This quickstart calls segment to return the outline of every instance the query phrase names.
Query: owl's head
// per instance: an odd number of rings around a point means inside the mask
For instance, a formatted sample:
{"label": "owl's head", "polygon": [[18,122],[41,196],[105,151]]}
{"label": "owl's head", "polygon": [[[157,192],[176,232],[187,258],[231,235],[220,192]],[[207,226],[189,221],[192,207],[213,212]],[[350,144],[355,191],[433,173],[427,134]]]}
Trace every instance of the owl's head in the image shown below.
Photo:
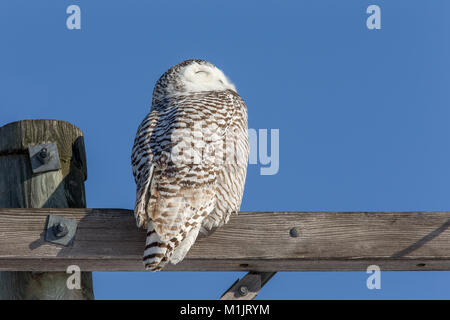
{"label": "owl's head", "polygon": [[236,88],[225,75],[221,70],[211,63],[207,61],[196,59],[184,61],[172,67],[163,74],[156,83],[153,93],[153,104],[166,98],[179,95],[185,95],[198,92],[232,90],[236,92]]}

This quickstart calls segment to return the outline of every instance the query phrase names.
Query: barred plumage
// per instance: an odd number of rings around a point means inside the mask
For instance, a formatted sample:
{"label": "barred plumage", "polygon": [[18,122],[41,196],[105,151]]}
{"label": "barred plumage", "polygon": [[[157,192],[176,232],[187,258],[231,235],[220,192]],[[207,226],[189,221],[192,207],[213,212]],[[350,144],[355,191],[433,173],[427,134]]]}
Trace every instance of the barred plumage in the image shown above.
{"label": "barred plumage", "polygon": [[154,88],[151,111],[138,128],[132,152],[132,163],[133,173],[137,187],[137,194],[134,212],[138,226],[147,228],[147,237],[143,260],[146,269],[154,271],[159,270],[169,262],[176,263],[182,260],[200,233],[207,235],[214,229],[228,222],[230,215],[239,211],[243,193],[249,152],[247,110],[244,102],[237,93],[233,84],[226,78],[222,72],[209,62],[201,60],[187,60],[169,69],[158,81]]}

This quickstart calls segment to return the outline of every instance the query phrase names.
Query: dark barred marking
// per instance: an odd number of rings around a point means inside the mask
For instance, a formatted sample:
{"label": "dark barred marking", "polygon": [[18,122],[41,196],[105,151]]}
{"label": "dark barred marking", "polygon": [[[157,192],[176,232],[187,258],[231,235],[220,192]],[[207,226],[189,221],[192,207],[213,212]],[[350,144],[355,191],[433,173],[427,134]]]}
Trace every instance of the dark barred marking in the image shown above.
{"label": "dark barred marking", "polygon": [[156,253],[154,254],[150,254],[146,256],[143,257],[143,259],[144,261],[155,258],[155,257],[160,258],[161,258],[165,255],[160,253]]}

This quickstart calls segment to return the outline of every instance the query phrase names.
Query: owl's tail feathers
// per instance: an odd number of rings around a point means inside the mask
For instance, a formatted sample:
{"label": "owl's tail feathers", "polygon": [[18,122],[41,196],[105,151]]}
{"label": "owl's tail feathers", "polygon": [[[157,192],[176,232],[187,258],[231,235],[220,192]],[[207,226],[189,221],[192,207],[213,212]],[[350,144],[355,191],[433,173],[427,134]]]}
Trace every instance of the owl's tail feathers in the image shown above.
{"label": "owl's tail feathers", "polygon": [[167,253],[168,255],[168,248],[171,252],[172,248],[167,245],[167,243],[162,242],[160,237],[153,227],[151,221],[147,226],[147,232],[146,245],[143,258],[143,262],[146,270],[153,271],[159,271],[167,264],[168,260]]}
{"label": "owl's tail feathers", "polygon": [[185,257],[196,240],[200,230],[200,227],[194,227],[181,242],[178,247],[175,248],[173,253],[170,259],[171,264],[176,264],[182,261]]}

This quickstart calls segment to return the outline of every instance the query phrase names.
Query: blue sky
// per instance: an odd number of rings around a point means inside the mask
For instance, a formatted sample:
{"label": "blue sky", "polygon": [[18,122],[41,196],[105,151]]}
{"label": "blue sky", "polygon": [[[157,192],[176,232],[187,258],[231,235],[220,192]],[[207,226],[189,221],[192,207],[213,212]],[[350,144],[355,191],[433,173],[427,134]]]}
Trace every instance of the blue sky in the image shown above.
{"label": "blue sky", "polygon": [[[450,210],[449,184],[450,178],[450,21],[448,17],[450,2],[445,0],[349,1],[320,0],[284,1],[156,1],[6,0],[0,3],[0,125],[23,119],[50,118],[69,121],[85,131],[88,160],[87,202],[89,207],[133,208],[135,188],[130,167],[130,152],[137,126],[149,110],[154,82],[168,67],[188,58],[202,58],[215,63],[232,79],[248,106],[250,128],[280,129],[280,165],[278,175],[261,176],[259,165],[249,165],[245,194],[241,209],[261,211],[407,211]],[[382,272],[382,290],[367,290],[365,272],[293,272],[277,274],[260,293],[259,299],[414,299],[450,299],[449,272]],[[96,299],[216,299],[243,273],[173,273],[94,273]],[[366,8],[372,4],[380,5],[382,14],[382,30],[368,30],[366,26]],[[66,25],[66,8],[73,4],[81,6],[81,30],[67,30]]]}

